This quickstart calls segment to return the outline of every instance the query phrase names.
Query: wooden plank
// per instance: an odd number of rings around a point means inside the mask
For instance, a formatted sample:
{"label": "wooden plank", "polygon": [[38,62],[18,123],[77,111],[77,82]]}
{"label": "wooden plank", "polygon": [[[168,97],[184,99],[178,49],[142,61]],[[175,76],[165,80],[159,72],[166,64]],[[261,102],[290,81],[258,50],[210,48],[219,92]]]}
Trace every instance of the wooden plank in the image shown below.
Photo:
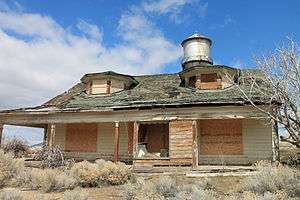
{"label": "wooden plank", "polygon": [[134,127],[134,123],[132,122],[128,122],[127,125],[127,137],[128,142],[127,149],[128,147],[127,151],[128,155],[132,155],[133,153],[133,137]]}
{"label": "wooden plank", "polygon": [[136,157],[138,152],[137,153],[138,149],[138,137],[139,127],[139,123],[135,121],[134,124],[133,139],[133,157]]}
{"label": "wooden plank", "polygon": [[193,127],[192,126],[193,139],[193,143],[192,152],[193,150],[192,157],[192,167],[195,168],[198,166],[198,135],[197,126],[197,122],[198,121],[194,120],[192,125]]}
{"label": "wooden plank", "polygon": [[120,135],[119,126],[119,122],[115,122],[114,135],[114,162],[117,162],[119,159],[119,145],[120,141],[119,139]]}

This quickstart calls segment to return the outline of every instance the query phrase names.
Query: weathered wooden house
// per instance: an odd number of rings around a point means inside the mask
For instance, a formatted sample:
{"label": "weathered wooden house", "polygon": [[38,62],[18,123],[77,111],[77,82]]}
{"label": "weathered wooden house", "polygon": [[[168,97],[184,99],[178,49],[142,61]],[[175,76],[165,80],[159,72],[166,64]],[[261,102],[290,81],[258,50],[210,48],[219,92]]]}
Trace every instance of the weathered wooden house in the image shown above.
{"label": "weathered wooden house", "polygon": [[[155,166],[168,165],[190,165],[195,166],[203,164],[250,164],[258,160],[266,159],[275,160],[277,155],[276,150],[277,128],[269,123],[264,115],[251,107],[245,100],[240,91],[228,78],[228,74],[237,81],[246,71],[222,65],[214,65],[210,55],[212,40],[199,34],[195,34],[182,42],[184,53],[182,64],[182,69],[179,73],[136,76],[115,73],[111,71],[84,75],[79,83],[64,93],[37,107],[2,111],[0,115],[0,124],[6,124],[45,128],[45,140],[49,146],[58,145],[71,157],[91,160],[99,158],[132,161],[134,165],[147,164]],[[247,84],[239,86],[246,88]]]}

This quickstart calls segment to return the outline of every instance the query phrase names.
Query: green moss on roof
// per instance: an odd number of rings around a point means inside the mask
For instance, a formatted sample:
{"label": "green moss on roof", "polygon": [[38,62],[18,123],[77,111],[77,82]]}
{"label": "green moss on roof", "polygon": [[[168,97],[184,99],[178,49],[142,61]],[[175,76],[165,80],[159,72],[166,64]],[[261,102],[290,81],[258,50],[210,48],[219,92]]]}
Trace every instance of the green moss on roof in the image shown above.
{"label": "green moss on roof", "polygon": [[137,86],[129,90],[126,90],[114,93],[110,95],[88,95],[83,91],[76,95],[71,99],[60,105],[59,107],[64,109],[68,108],[81,109],[97,109],[114,108],[131,107],[154,106],[182,105],[216,103],[243,103],[243,97],[239,89],[235,86],[219,90],[199,90],[194,88],[182,87],[181,84],[181,80],[178,74],[162,74],[160,75],[134,76],[134,79],[138,82]]}

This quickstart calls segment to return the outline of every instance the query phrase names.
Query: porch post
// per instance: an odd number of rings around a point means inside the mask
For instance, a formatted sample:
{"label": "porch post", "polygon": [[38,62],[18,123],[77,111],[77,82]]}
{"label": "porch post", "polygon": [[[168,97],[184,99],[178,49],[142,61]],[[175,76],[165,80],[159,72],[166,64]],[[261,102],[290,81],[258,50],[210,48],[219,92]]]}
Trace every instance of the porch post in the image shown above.
{"label": "porch post", "polygon": [[2,136],[4,125],[2,124],[0,124],[0,148],[2,144]]}
{"label": "porch post", "polygon": [[139,123],[135,121],[134,124],[133,139],[133,145],[132,143],[133,149],[133,158],[134,158],[136,157],[138,152],[137,153],[138,149],[138,137],[139,127]]}
{"label": "porch post", "polygon": [[114,135],[114,162],[117,162],[119,159],[119,136],[120,138],[119,134],[120,136],[119,127],[119,122],[115,122]]}
{"label": "porch post", "polygon": [[43,146],[47,146],[48,144],[47,140],[48,142],[48,126],[45,126],[44,129],[44,133],[43,142]]}
{"label": "porch post", "polygon": [[273,120],[272,123],[272,162],[280,161],[279,148],[279,139],[278,128],[278,124],[277,122]]}
{"label": "porch post", "polygon": [[198,166],[198,135],[197,124],[197,120],[194,120],[192,124],[192,133],[193,137],[192,152],[192,167],[195,168]]}
{"label": "porch post", "polygon": [[48,143],[49,147],[49,148],[53,148],[55,140],[55,130],[56,132],[55,127],[56,129],[55,124],[50,124],[50,130],[49,141],[49,145]]}

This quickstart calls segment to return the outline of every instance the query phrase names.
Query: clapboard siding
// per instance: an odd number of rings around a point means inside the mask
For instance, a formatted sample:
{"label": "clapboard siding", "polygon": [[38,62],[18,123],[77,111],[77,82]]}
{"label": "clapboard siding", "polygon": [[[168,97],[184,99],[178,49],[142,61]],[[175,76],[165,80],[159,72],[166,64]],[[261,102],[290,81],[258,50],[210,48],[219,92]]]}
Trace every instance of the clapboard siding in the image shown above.
{"label": "clapboard siding", "polygon": [[199,155],[199,163],[202,164],[250,164],[255,162],[259,160],[270,160],[272,156],[272,130],[271,125],[262,120],[254,119],[244,119],[242,123],[243,137],[243,155]]}
{"label": "clapboard siding", "polygon": [[192,121],[190,120],[181,120],[177,121],[171,121],[169,125],[169,149],[170,159],[185,158],[192,158],[192,142],[193,144],[192,135]]}
{"label": "clapboard siding", "polygon": [[55,145],[61,146],[59,147],[64,150],[65,149],[66,131],[66,126],[63,124],[56,124],[55,127],[55,137],[54,141]]}

